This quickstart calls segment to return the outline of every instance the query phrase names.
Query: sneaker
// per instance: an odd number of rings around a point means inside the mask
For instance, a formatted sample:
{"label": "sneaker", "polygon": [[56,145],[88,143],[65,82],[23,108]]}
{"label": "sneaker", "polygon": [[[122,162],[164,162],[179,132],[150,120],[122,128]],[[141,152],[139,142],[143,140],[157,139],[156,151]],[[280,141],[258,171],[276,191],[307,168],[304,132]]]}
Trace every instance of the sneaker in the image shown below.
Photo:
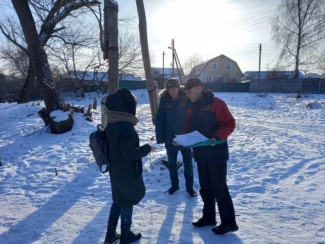
{"label": "sneaker", "polygon": [[119,239],[120,239],[120,234],[115,234],[115,236],[110,237],[105,239],[105,240],[104,244],[111,244],[115,242]]}
{"label": "sneaker", "polygon": [[230,225],[220,224],[220,225],[216,227],[211,229],[215,234],[219,235],[223,235],[229,232],[233,232],[238,230],[239,229],[237,225],[238,224]]}
{"label": "sneaker", "polygon": [[203,217],[201,218],[196,221],[192,222],[192,225],[196,227],[203,227],[209,225],[216,225],[216,220],[214,219],[208,219]]}
{"label": "sneaker", "polygon": [[187,191],[191,197],[197,197],[197,193],[192,189]]}
{"label": "sneaker", "polygon": [[141,233],[133,233],[132,231],[128,234],[123,236],[123,234],[120,238],[120,244],[126,244],[134,242],[140,239],[141,239],[142,236]]}
{"label": "sneaker", "polygon": [[167,192],[169,192],[167,193],[171,195],[178,190],[179,190],[179,187],[172,187],[169,189],[168,190]]}

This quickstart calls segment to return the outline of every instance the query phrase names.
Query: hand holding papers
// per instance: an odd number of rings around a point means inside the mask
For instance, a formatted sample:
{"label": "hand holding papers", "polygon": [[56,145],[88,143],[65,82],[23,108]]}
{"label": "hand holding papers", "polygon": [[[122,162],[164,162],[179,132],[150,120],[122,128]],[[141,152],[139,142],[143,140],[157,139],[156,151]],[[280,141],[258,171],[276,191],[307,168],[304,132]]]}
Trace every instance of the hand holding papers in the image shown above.
{"label": "hand holding papers", "polygon": [[174,143],[175,142],[183,146],[187,147],[195,144],[201,142],[208,140],[208,138],[206,137],[196,130],[190,133],[180,135],[176,135],[174,139]]}
{"label": "hand holding papers", "polygon": [[196,130],[194,131],[186,134],[178,135],[175,136],[174,141],[175,142],[185,147],[192,147],[203,146],[220,144],[221,143],[226,142],[226,140],[224,140],[210,141],[209,138],[206,137]]}

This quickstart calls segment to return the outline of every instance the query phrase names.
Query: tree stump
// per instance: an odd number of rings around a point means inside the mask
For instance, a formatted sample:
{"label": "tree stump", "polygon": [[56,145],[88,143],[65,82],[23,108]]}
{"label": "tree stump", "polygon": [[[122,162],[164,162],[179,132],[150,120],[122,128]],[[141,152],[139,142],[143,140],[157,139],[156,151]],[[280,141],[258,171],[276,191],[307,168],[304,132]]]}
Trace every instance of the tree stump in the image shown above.
{"label": "tree stump", "polygon": [[50,124],[51,132],[55,134],[59,134],[64,133],[71,130],[73,125],[73,119],[72,115],[68,112],[66,112],[59,110],[54,110],[50,115]]}
{"label": "tree stump", "polygon": [[94,96],[93,101],[93,109],[96,110],[97,110],[97,100]]}
{"label": "tree stump", "polygon": [[39,111],[38,112],[39,115],[42,119],[45,125],[45,126],[49,125],[50,121],[49,117],[45,108],[44,108]]}

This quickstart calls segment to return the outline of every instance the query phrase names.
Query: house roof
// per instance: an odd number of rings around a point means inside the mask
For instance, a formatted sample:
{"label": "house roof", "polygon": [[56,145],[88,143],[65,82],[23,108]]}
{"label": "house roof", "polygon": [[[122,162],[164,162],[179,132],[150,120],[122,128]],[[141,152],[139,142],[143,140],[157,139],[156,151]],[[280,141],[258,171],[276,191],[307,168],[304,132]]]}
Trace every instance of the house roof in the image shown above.
{"label": "house roof", "polygon": [[[160,75],[161,74],[164,72],[165,75],[169,75],[168,74],[172,75],[173,71],[173,69],[171,68],[165,68],[167,67],[163,68],[157,67],[153,67],[151,68],[152,72],[154,72],[158,71]],[[176,66],[174,69],[174,73],[176,74],[177,70]]]}
{"label": "house roof", "polygon": [[220,55],[209,60],[194,67],[190,73],[189,75],[195,76],[199,76],[200,75],[207,65],[208,64],[212,61],[218,58],[224,57],[235,63],[238,67],[241,73],[242,73],[240,68],[236,61],[235,61],[223,54]]}

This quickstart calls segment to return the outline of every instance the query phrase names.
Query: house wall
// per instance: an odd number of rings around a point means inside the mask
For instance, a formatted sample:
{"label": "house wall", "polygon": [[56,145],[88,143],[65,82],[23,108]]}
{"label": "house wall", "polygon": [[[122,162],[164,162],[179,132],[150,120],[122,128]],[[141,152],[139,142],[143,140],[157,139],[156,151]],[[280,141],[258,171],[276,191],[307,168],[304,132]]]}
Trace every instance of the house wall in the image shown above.
{"label": "house wall", "polygon": [[[203,82],[219,82],[223,83],[230,82],[238,82],[240,81],[243,74],[242,73],[236,62],[233,61],[224,56],[221,56],[211,60],[207,63],[199,77]],[[226,66],[230,67],[231,68],[227,70]]]}

